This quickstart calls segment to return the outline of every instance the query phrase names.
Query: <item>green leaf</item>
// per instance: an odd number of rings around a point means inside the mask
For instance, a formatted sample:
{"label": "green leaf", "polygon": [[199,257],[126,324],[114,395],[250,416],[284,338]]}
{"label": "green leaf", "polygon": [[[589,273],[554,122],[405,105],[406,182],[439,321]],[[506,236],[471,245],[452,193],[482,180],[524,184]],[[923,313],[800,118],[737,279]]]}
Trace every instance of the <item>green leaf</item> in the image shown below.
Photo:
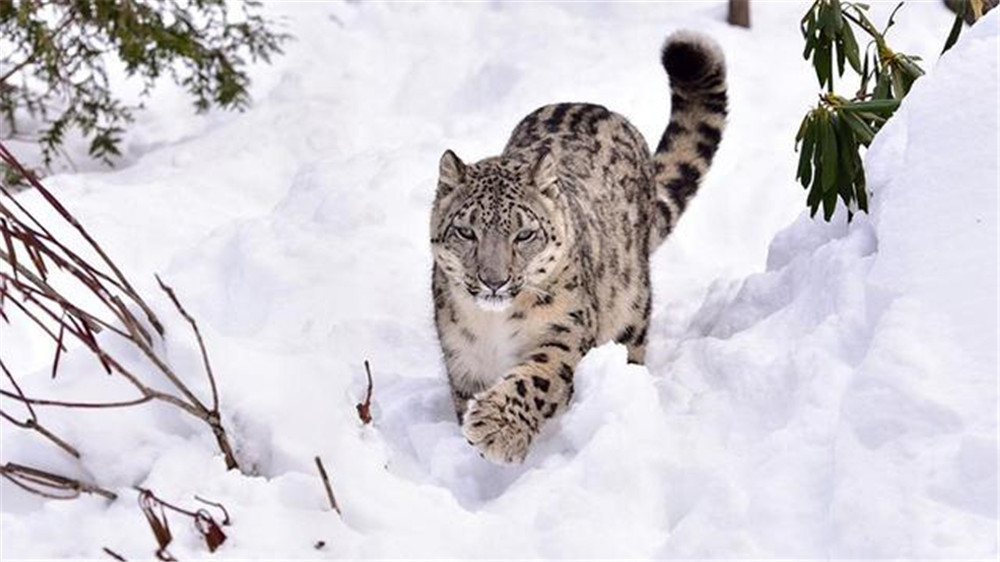
{"label": "green leaf", "polygon": [[804,119],[803,124],[805,128],[802,145],[800,151],[799,164],[796,179],[798,179],[804,188],[808,187],[812,180],[812,168],[811,164],[814,150],[816,133],[814,123],[816,122],[811,118],[812,112]]}
{"label": "green leaf", "polygon": [[838,194],[836,190],[831,190],[823,193],[823,202],[824,218],[828,223],[833,215],[836,208],[836,203]]}
{"label": "green leaf", "polygon": [[807,205],[810,209],[810,216],[813,217],[815,216],[823,197],[822,189],[815,183],[807,198]]}
{"label": "green leaf", "polygon": [[897,100],[901,100],[908,91],[908,89],[905,77],[898,67],[892,66],[890,69],[893,97]]}
{"label": "green leaf", "polygon": [[906,55],[898,55],[898,64],[902,71],[913,80],[924,75],[924,71],[917,65],[915,61],[920,60],[918,57],[913,57]]}
{"label": "green leaf", "polygon": [[814,59],[814,64],[820,87],[824,87],[824,85],[828,85],[828,91],[832,91],[832,60],[831,45],[828,41],[817,46],[816,51],[816,55]]}
{"label": "green leaf", "polygon": [[873,130],[877,133],[887,120],[887,118],[870,112],[858,112],[857,115],[864,121],[870,124]]}
{"label": "green leaf", "polygon": [[838,152],[839,162],[837,190],[845,205],[849,207],[853,198],[853,184],[858,171],[862,166],[859,155],[860,146],[854,136],[853,131],[838,115],[834,114],[831,118],[831,124],[836,133],[838,141]]}
{"label": "green leaf", "polygon": [[797,132],[795,139],[797,148],[799,143],[803,138],[809,125],[810,125],[812,118],[812,112],[808,112],[803,119]]}
{"label": "green leaf", "polygon": [[858,176],[855,180],[855,197],[859,209],[866,212],[868,211],[868,201],[866,187],[866,179],[864,169],[862,168]]}
{"label": "green leaf", "polygon": [[821,123],[822,133],[818,140],[822,141],[817,149],[821,151],[823,168],[821,174],[821,184],[824,193],[832,190],[836,183],[838,164],[838,154],[836,133],[831,123],[829,114],[825,114],[820,122]]}
{"label": "green leaf", "polygon": [[859,96],[867,96],[869,82],[872,75],[869,72],[869,57],[867,52],[866,52],[863,59],[863,67],[861,73],[861,84],[859,90]]}
{"label": "green leaf", "polygon": [[817,23],[819,27],[820,34],[820,38],[827,41],[833,37],[833,24],[828,2],[824,0],[817,11]]}
{"label": "green leaf", "polygon": [[842,47],[852,68],[858,73],[863,75],[867,72],[862,67],[859,55],[859,49],[854,35],[849,24],[844,26],[841,35],[843,43]]}
{"label": "green leaf", "polygon": [[816,148],[813,152],[812,163],[814,172],[813,179],[807,199],[807,204],[811,210],[811,216],[815,216],[821,202],[823,193],[821,184],[819,180],[822,168],[822,163],[821,154],[818,146],[819,142],[819,119],[817,118],[815,127],[817,136]]}
{"label": "green leaf", "polygon": [[867,146],[872,142],[875,133],[870,126],[859,118],[856,114],[849,111],[843,111],[841,115],[844,122],[852,129],[855,136],[859,142]]}
{"label": "green leaf", "polygon": [[[810,10],[807,14],[804,21],[805,26],[801,28],[802,34],[805,40],[807,48],[807,52],[811,50],[814,44],[816,27],[817,24],[815,15],[813,10]],[[808,54],[803,57],[808,59]]]}
{"label": "green leaf", "polygon": [[809,20],[806,29],[803,33],[803,37],[805,37],[806,43],[805,51],[802,52],[802,58],[809,60],[809,55],[811,55],[816,47],[816,18],[810,11],[809,16]]}
{"label": "green leaf", "polygon": [[844,51],[842,43],[838,41],[834,44],[836,55],[837,66],[838,76],[843,76],[844,71],[845,67],[846,55]]}
{"label": "green leaf", "polygon": [[831,36],[839,34],[839,33],[844,26],[844,24],[841,6],[839,0],[830,0],[831,14],[830,16],[832,28],[835,33]]}
{"label": "green leaf", "polygon": [[874,99],[876,100],[850,102],[841,106],[840,109],[853,112],[869,112],[885,114],[892,114],[899,106],[901,101],[892,99]]}

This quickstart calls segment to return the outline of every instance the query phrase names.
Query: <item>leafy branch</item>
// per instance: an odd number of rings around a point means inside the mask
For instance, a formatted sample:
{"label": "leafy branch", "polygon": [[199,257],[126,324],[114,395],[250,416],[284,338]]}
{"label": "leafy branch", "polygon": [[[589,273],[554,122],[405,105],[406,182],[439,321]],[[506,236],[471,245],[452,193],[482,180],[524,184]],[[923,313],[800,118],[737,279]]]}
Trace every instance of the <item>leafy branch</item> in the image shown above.
{"label": "leafy branch", "polygon": [[[800,28],[805,41],[804,59],[811,59],[820,87],[826,89],[815,108],[804,117],[796,137],[796,150],[800,152],[796,178],[808,192],[807,204],[813,217],[822,204],[825,221],[832,218],[839,198],[847,209],[849,221],[856,210],[868,211],[868,197],[865,174],[860,155],[861,146],[867,148],[883,125],[892,115],[917,78],[925,74],[918,64],[919,58],[894,51],[888,44],[885,37],[903,3],[898,4],[881,30],[867,16],[868,4],[835,0],[815,0],[801,22]],[[859,87],[850,99],[834,94],[835,75],[842,78],[848,65],[859,78]],[[870,39],[863,50],[859,47],[854,26]]]}
{"label": "leafy branch", "polygon": [[[199,113],[215,106],[225,109],[243,109],[249,102],[248,64],[259,61],[268,63],[290,36],[275,30],[276,23],[262,16],[260,0],[246,0],[235,4],[224,0],[130,0],[123,2],[108,0],[0,0],[0,34],[4,39],[4,48],[0,55],[0,118],[6,139],[19,134],[21,126],[27,122],[31,137],[41,145],[44,164],[50,166],[70,130],[77,129],[89,142],[89,155],[110,164],[121,152],[122,136],[140,106],[128,104],[112,93],[106,64],[114,58],[123,63],[127,76],[141,80],[145,96],[164,74],[190,94]],[[11,168],[3,167],[8,180],[12,177]]]}

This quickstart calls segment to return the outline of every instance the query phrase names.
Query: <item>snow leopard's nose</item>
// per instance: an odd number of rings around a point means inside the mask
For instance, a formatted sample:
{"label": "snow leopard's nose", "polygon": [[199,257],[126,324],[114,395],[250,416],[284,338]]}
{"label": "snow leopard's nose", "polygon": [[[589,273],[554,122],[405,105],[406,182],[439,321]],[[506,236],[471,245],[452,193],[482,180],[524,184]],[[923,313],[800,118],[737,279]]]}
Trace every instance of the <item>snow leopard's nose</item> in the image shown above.
{"label": "snow leopard's nose", "polygon": [[508,283],[510,279],[510,276],[501,278],[501,275],[492,275],[488,274],[484,276],[481,272],[478,276],[479,281],[486,287],[496,293]]}

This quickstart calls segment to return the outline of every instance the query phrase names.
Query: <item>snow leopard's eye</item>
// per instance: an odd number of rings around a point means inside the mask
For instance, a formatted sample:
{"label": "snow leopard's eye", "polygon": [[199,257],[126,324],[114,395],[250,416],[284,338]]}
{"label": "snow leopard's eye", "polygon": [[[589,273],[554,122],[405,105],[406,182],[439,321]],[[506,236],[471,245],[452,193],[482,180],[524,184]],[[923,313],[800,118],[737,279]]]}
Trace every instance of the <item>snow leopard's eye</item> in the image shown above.
{"label": "snow leopard's eye", "polygon": [[537,234],[537,230],[531,229],[521,230],[515,237],[514,240],[517,243],[524,243],[533,240]]}
{"label": "snow leopard's eye", "polygon": [[475,232],[471,228],[465,227],[455,227],[455,231],[460,238],[471,241],[476,239]]}

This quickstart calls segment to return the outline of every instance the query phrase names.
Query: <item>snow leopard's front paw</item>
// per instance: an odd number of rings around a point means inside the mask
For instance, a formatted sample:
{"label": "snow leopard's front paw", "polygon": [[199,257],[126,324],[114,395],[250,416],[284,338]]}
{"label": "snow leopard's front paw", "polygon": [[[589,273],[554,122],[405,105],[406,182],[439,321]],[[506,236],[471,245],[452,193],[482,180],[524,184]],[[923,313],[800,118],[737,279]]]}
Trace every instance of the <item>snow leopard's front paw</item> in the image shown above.
{"label": "snow leopard's front paw", "polygon": [[482,392],[470,401],[464,419],[462,430],[469,443],[478,449],[484,458],[498,464],[519,464],[523,462],[533,438],[534,432],[530,425],[524,420],[530,420],[530,414],[523,408],[518,409],[519,400],[513,400],[504,391],[503,385]]}

